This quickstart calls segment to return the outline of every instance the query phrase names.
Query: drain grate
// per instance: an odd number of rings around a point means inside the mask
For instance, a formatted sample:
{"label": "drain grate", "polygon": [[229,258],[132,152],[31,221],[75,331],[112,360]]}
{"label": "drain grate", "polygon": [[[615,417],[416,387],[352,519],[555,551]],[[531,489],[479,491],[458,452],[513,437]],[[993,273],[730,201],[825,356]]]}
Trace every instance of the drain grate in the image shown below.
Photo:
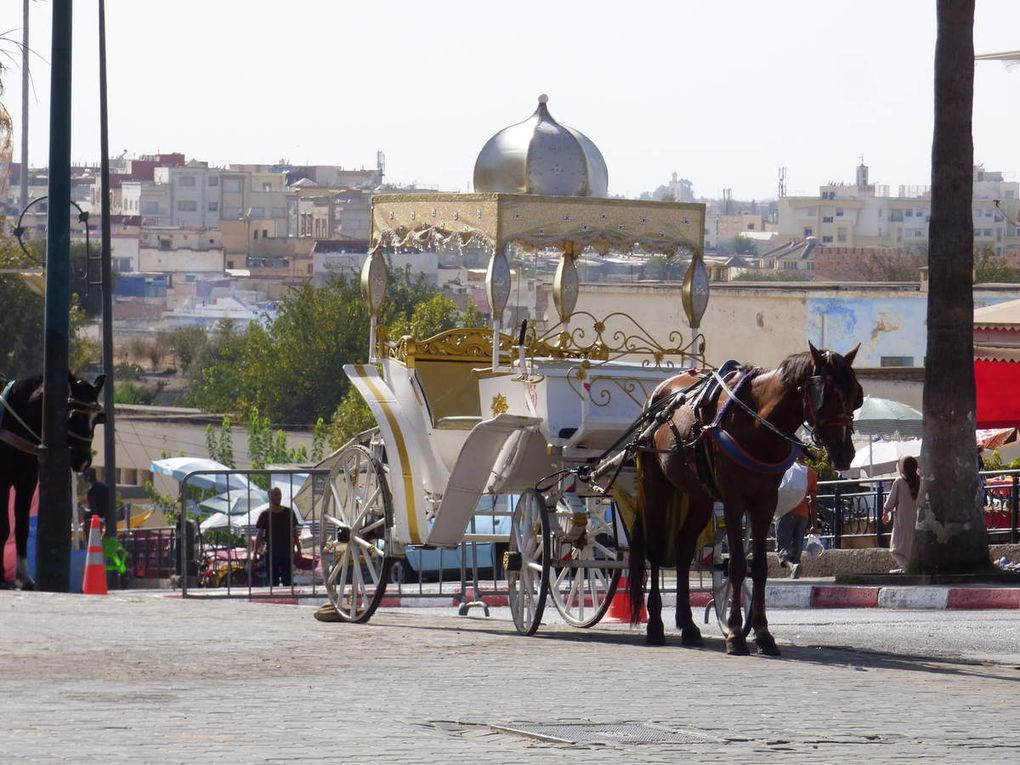
{"label": "drain grate", "polygon": [[716,740],[711,738],[678,731],[646,723],[535,723],[515,721],[504,725],[490,725],[496,731],[521,735],[553,743],[580,744],[660,744],[687,744],[710,743]]}

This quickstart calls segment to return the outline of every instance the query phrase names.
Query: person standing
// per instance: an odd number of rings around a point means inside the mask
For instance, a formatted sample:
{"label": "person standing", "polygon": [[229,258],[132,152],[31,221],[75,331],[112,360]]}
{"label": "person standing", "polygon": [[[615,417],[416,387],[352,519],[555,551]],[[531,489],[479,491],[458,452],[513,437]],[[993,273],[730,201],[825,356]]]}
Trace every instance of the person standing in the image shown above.
{"label": "person standing", "polygon": [[899,476],[895,479],[884,506],[883,523],[888,524],[892,522],[893,527],[890,545],[890,550],[899,567],[889,573],[901,573],[910,561],[917,514],[916,502],[920,484],[917,459],[911,455],[900,458],[898,465]]}
{"label": "person standing", "polygon": [[818,531],[816,498],[818,478],[817,473],[805,460],[803,454],[797,459],[807,470],[806,493],[802,501],[778,520],[776,525],[777,551],[781,567],[789,569],[791,579],[798,579],[800,575],[800,562],[805,535],[809,529],[813,532]]}
{"label": "person standing", "polygon": [[86,480],[90,483],[86,493],[86,503],[88,511],[84,520],[86,535],[90,525],[92,515],[98,515],[105,528],[110,495],[110,490],[104,482],[98,480],[96,470],[90,467],[85,474]]}
{"label": "person standing", "polygon": [[300,555],[300,520],[295,512],[289,507],[281,505],[282,491],[275,486],[269,493],[270,507],[261,513],[256,524],[257,531],[254,548],[255,556],[259,557],[265,551],[265,569],[269,586],[277,585],[292,586],[292,567],[293,555]]}

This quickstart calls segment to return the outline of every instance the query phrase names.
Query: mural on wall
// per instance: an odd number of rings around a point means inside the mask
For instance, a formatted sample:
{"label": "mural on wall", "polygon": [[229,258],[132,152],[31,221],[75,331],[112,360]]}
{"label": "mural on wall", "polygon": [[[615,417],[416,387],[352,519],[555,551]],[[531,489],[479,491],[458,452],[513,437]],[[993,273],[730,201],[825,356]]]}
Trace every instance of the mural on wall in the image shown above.
{"label": "mural on wall", "polygon": [[[861,347],[854,366],[867,368],[888,367],[922,367],[924,363],[927,331],[926,325],[927,297],[926,293],[908,293],[897,297],[837,297],[827,296],[809,297],[806,302],[807,338],[817,346],[845,352],[860,341]],[[974,299],[975,309],[1012,299],[1011,295],[976,295]]]}

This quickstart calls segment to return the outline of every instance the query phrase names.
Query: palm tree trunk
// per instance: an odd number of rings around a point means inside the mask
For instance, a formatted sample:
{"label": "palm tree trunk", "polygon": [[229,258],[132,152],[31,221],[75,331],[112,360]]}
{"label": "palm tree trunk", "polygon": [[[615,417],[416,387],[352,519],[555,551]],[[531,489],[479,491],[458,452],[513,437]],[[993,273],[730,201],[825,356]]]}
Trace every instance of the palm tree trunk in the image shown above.
{"label": "palm tree trunk", "polygon": [[935,89],[927,324],[927,351],[923,408],[925,425],[921,461],[922,485],[911,567],[923,573],[973,572],[989,566],[987,536],[977,494],[977,469],[975,435],[975,389],[973,371],[973,233],[972,206],[973,162],[972,117],[974,60],[973,38],[974,0],[937,0],[938,29],[935,54]]}

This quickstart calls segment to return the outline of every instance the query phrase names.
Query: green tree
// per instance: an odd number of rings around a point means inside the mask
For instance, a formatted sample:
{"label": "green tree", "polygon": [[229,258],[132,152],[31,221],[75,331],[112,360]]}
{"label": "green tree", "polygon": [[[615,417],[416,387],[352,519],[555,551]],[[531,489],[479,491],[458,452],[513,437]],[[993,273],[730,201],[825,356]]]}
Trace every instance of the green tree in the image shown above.
{"label": "green tree", "polygon": [[368,406],[356,388],[350,387],[336,408],[330,421],[328,434],[329,444],[332,450],[338,449],[359,433],[375,426],[375,420]]}
{"label": "green tree", "polygon": [[458,322],[459,326],[467,328],[487,328],[489,324],[482,313],[477,307],[473,301],[469,298],[465,308],[461,313]]}
{"label": "green tree", "polygon": [[232,432],[232,420],[230,416],[225,416],[222,420],[218,432],[211,424],[206,427],[206,440],[207,448],[210,458],[230,468],[236,468]]}
{"label": "green tree", "polygon": [[205,329],[201,327],[187,327],[165,332],[158,333],[157,339],[174,357],[183,372],[188,373],[196,360],[201,358],[209,343],[209,339]]}
{"label": "green tree", "polygon": [[972,208],[973,168],[972,108],[973,104],[974,50],[973,40],[974,0],[937,0],[931,210],[929,241],[929,290],[927,316],[927,344],[923,407],[925,430],[921,458],[921,493],[910,568],[925,573],[973,572],[990,567],[988,544],[983,518],[983,502],[979,496],[974,440],[975,424],[975,390],[973,370],[973,279],[974,253]]}
{"label": "green tree", "polygon": [[989,245],[985,245],[975,252],[974,283],[1013,283],[1020,282],[1020,274],[1008,265],[1005,257],[996,256],[993,248]]}

